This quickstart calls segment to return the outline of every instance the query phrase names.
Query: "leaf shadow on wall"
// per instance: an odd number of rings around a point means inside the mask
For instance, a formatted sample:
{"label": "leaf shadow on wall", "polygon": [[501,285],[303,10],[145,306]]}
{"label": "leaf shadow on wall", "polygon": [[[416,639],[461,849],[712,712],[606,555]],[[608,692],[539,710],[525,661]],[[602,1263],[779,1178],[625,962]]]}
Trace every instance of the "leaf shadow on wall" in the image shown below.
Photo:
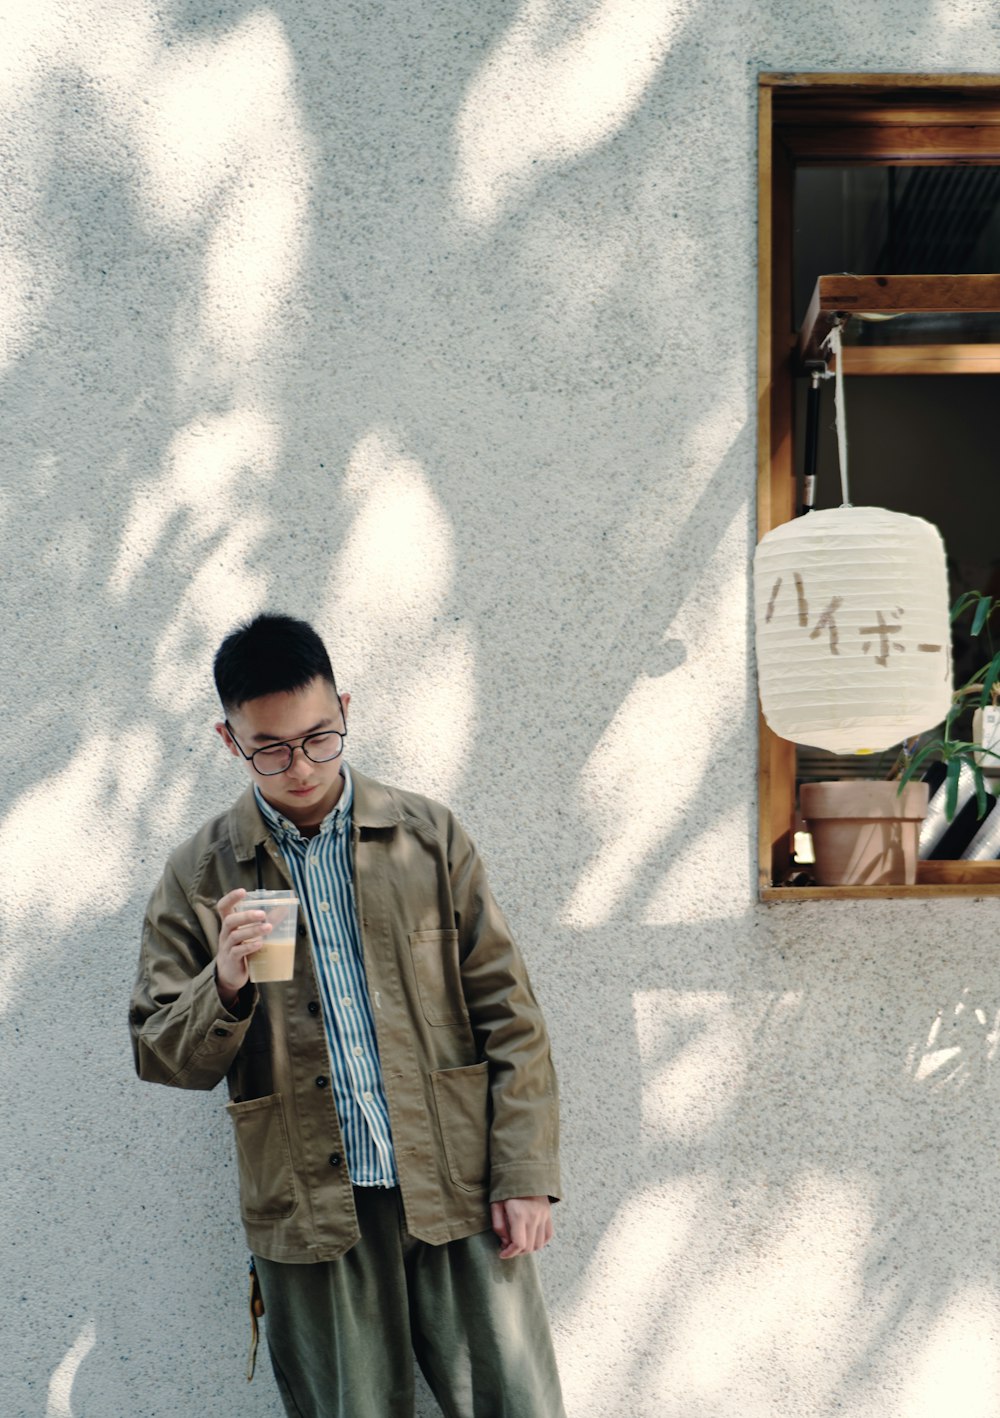
{"label": "leaf shadow on wall", "polygon": [[[927,1036],[927,1014],[982,972],[985,947],[965,946],[929,986],[904,965],[870,958],[860,967],[820,914],[807,916],[813,948],[784,955],[773,918],[747,905],[753,845],[703,894],[717,899],[691,923],[662,901],[665,873],[695,840],[709,841],[722,813],[710,764],[686,776],[684,818],[655,819],[606,914],[593,925],[566,924],[558,913],[602,843],[601,826],[570,797],[627,696],[640,683],[698,671],[704,646],[672,628],[705,563],[722,546],[752,474],[749,425],[719,455],[678,460],[695,403],[730,401],[745,425],[750,351],[739,351],[720,371],[717,324],[680,319],[716,265],[718,300],[745,307],[748,233],[727,231],[728,201],[743,212],[752,169],[749,88],[719,94],[732,144],[712,151],[719,181],[704,183],[705,115],[683,99],[697,75],[717,90],[711,49],[694,11],[625,127],[532,178],[521,199],[474,241],[450,224],[455,119],[482,55],[501,39],[513,11],[437,10],[437,23],[473,27],[466,67],[443,66],[433,34],[422,47],[404,10],[357,11],[318,35],[308,11],[272,5],[295,56],[295,88],[318,152],[298,294],[258,357],[223,356],[208,342],[192,352],[192,299],[225,203],[211,201],[179,235],[140,209],[128,162],[94,158],[117,149],[105,113],[80,73],[53,74],[32,112],[46,176],[39,221],[64,243],[42,325],[4,380],[9,405],[24,412],[8,439],[25,482],[7,499],[9,540],[23,593],[8,647],[27,705],[9,741],[30,741],[10,788],[24,794],[108,733],[62,901],[94,852],[114,858],[117,899],[88,905],[34,937],[5,1018],[15,1021],[17,1075],[35,1080],[16,1105],[16,1214],[34,1214],[44,1197],[43,1239],[61,1275],[31,1256],[32,1295],[47,1286],[96,1316],[96,1346],[81,1363],[73,1401],[133,1412],[139,1363],[165,1414],[180,1371],[201,1372],[207,1346],[222,1354],[219,1371],[234,1375],[242,1362],[242,1246],[233,1212],[236,1191],[216,1099],[147,1095],[128,1073],[121,1004],[133,969],[135,922],[165,850],[218,801],[229,801],[230,781],[207,746],[208,691],[192,690],[221,626],[270,597],[306,612],[328,595],[330,571],[353,526],[338,480],[361,439],[373,428],[400,429],[402,449],[426,470],[457,544],[454,582],[439,610],[467,625],[479,662],[470,768],[456,787],[456,806],[476,825],[553,1023],[563,1068],[570,1195],[548,1270],[569,1347],[592,1331],[606,1277],[617,1271],[619,1308],[590,1352],[627,1327],[632,1345],[607,1363],[615,1390],[603,1398],[598,1384],[580,1408],[634,1413],[634,1391],[656,1381],[660,1418],[736,1411],[749,1378],[761,1403],[781,1412],[781,1385],[790,1376],[797,1415],[818,1410],[802,1400],[815,1376],[861,1405],[897,1332],[941,1313],[963,1278],[992,1257],[987,1213],[963,1230],[968,1197],[980,1195],[993,1167],[970,1147],[976,1090],[989,1102],[992,1074],[971,1075],[957,1109],[949,1092],[873,1091],[872,1080],[899,1079],[900,1061]],[[217,524],[196,489],[172,502],[177,435],[252,408],[263,420],[252,447],[233,449]],[[14,1351],[55,1370],[81,1332],[45,1289],[46,1304],[24,1304]],[[143,1294],[184,1296],[183,1348],[149,1359],[150,1307],[134,1303],[137,1273],[149,1278]],[[126,597],[110,591],[132,523],[137,485],[167,499],[150,545],[136,555]],[[183,6],[180,40],[204,42],[234,27],[255,7]],[[144,745],[124,737],[139,723],[166,794],[182,789],[168,814],[154,782],[130,797]],[[659,517],[680,528],[647,566],[621,530],[641,536]],[[708,1299],[722,1318],[704,1331],[721,1345],[725,1363],[693,1343],[687,1360],[674,1337],[695,1335]],[[826,1277],[822,1298],[794,1330],[810,1276]],[[753,700],[744,684],[733,740],[747,743]],[[855,1296],[864,1321],[885,1317],[864,1339],[844,1311]],[[882,1031],[859,1031],[856,1010],[882,1009]],[[859,1116],[885,1137],[882,1151],[864,1144]],[[271,1390],[258,1383],[243,1402],[264,1412]],[[793,1329],[793,1357],[762,1375]],[[109,1158],[124,1164],[128,1185],[108,1183]],[[815,1360],[816,1341],[840,1345],[840,1357]],[[51,1018],[68,1021],[54,1058]],[[899,1175],[898,1160],[913,1153],[916,1179]],[[218,1175],[220,1194],[206,1197],[203,1176]],[[921,944],[921,965],[934,974],[934,951]],[[686,507],[684,482],[707,490]],[[743,793],[747,764],[728,765]],[[151,1247],[150,1232],[185,1238]]]}

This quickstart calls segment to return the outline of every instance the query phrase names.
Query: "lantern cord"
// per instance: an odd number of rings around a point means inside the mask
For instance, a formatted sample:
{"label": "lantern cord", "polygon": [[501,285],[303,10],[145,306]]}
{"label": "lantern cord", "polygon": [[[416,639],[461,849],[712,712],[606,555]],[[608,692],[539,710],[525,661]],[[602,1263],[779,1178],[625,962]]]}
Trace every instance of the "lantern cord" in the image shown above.
{"label": "lantern cord", "polygon": [[830,353],[835,362],[835,412],[842,494],[842,507],[851,507],[848,479],[848,454],[843,377],[842,332],[843,321],[838,321],[833,326],[822,344],[829,347]]}
{"label": "lantern cord", "polygon": [[800,515],[805,515],[812,510],[815,500],[816,472],[817,465],[820,404],[820,371],[812,368],[809,389],[807,395],[805,451],[802,506]]}

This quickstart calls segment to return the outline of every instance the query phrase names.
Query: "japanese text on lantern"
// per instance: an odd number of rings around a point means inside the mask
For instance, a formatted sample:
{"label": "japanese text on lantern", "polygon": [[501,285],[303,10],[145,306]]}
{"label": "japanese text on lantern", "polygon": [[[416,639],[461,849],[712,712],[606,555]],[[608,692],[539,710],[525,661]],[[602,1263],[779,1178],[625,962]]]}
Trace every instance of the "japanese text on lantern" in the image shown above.
{"label": "japanese text on lantern", "polygon": [[[905,653],[907,645],[895,637],[903,633],[904,608],[895,606],[888,620],[881,610],[877,611],[872,624],[857,627],[857,633],[866,637],[861,647],[863,653],[868,654],[875,648],[874,663],[887,667],[892,653]],[[810,629],[810,611],[803,576],[796,571],[792,577],[796,599],[799,627],[809,630],[809,639],[814,640],[826,635],[829,652],[834,655],[840,655],[840,632],[837,620],[837,613],[843,603],[843,596],[832,596]],[[779,575],[774,582],[766,610],[765,623],[771,622],[785,577]],[[915,650],[921,653],[942,653],[946,647],[942,644],[917,643]],[[949,672],[948,657],[945,655],[945,677]]]}

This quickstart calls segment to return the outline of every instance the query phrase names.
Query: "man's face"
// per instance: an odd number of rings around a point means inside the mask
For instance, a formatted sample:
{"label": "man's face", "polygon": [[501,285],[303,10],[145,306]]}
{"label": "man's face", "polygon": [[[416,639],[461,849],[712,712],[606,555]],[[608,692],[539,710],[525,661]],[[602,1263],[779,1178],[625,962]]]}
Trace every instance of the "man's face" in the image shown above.
{"label": "man's face", "polygon": [[342,756],[323,762],[312,762],[297,746],[288,769],[278,774],[261,774],[243,755],[281,743],[298,745],[305,736],[331,730],[346,731],[346,715],[350,695],[344,691],[339,698],[325,678],[317,677],[299,691],[272,694],[248,701],[229,714],[232,736],[222,721],[214,726],[234,757],[241,761],[267,802],[301,829],[317,826],[337,802],[343,789]]}

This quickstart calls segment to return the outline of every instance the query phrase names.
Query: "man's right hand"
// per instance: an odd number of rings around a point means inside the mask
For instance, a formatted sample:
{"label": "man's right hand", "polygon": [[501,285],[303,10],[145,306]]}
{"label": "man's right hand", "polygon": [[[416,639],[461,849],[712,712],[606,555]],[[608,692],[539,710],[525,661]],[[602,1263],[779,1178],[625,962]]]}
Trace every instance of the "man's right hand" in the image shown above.
{"label": "man's right hand", "polygon": [[265,936],[271,929],[262,910],[239,910],[239,904],[247,892],[242,888],[237,888],[220,899],[215,905],[222,923],[216,961],[217,988],[222,1003],[229,1009],[249,979],[248,957],[257,952],[264,943]]}

